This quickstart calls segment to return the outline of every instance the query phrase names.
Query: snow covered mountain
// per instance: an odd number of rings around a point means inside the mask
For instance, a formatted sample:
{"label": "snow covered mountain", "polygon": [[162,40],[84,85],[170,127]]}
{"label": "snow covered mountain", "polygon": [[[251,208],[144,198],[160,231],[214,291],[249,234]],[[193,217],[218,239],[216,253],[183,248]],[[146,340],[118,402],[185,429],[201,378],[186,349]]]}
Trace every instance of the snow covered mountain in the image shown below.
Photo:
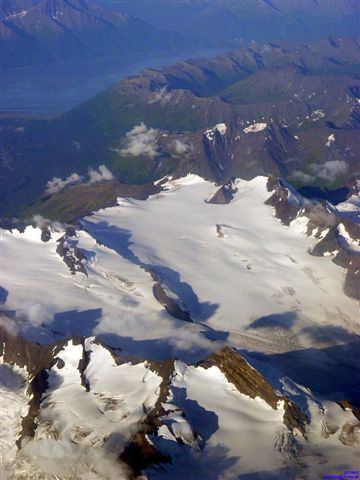
{"label": "snow covered mountain", "polygon": [[1,377],[3,477],[19,479],[137,478],[160,479],[236,479],[315,478],[357,469],[359,440],[359,391],[360,371],[354,360],[360,346],[359,303],[359,275],[360,267],[359,186],[354,182],[349,200],[335,206],[325,200],[310,201],[284,182],[261,176],[248,181],[237,179],[221,187],[194,174],[178,179],[164,178],[146,201],[119,197],[116,206],[102,209],[70,226],[37,218],[35,226],[2,231],[3,269],[0,292],[2,305],[1,338]]}

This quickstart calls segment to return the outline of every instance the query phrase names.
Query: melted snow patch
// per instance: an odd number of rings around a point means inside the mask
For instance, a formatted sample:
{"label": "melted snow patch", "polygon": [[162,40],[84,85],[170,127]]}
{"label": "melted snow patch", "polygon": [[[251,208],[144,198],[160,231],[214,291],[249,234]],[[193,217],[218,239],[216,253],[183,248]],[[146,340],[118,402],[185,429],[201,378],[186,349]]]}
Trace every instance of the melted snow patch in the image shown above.
{"label": "melted snow patch", "polygon": [[331,144],[334,143],[335,139],[335,135],[334,134],[330,134],[328,137],[328,139],[326,143],[326,146],[329,147],[330,147]]}
{"label": "melted snow patch", "polygon": [[226,124],[224,123],[220,123],[216,125],[211,129],[209,129],[205,130],[204,135],[211,141],[213,141],[215,136],[215,132],[217,131],[221,135],[225,135],[227,128]]}
{"label": "melted snow patch", "polygon": [[6,19],[18,17],[22,18],[27,14],[27,10],[24,10],[18,13],[13,13],[13,14],[8,16]]}
{"label": "melted snow patch", "polygon": [[224,135],[226,132],[227,128],[225,123],[220,123],[216,125],[215,128],[221,135]]}
{"label": "melted snow patch", "polygon": [[255,123],[251,125],[243,130],[245,134],[246,133],[256,133],[264,130],[267,126],[267,124],[265,123]]}
{"label": "melted snow patch", "polygon": [[[317,121],[325,116],[325,113],[320,109],[316,110],[314,110],[311,114],[312,121]],[[308,117],[309,116],[305,117],[308,118]]]}

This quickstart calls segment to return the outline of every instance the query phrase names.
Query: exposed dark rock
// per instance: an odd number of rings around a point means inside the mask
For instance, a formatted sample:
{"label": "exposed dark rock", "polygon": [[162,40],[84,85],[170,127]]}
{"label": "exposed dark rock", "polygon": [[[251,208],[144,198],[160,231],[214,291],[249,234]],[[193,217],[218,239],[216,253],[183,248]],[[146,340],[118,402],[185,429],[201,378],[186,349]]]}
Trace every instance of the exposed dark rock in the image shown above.
{"label": "exposed dark rock", "polygon": [[291,432],[295,427],[302,433],[305,438],[306,436],[306,427],[309,422],[308,418],[299,407],[285,396],[283,396],[284,404],[284,409],[285,411],[283,419],[284,419],[284,423]]}
{"label": "exposed dark rock", "polygon": [[83,253],[80,248],[68,244],[68,238],[66,234],[57,240],[58,244],[56,250],[64,262],[69,268],[72,274],[81,273],[87,274],[84,264],[86,261],[86,257]]}
{"label": "exposed dark rock", "polygon": [[252,398],[260,397],[274,409],[278,409],[278,402],[284,400],[284,423],[291,432],[295,427],[306,437],[306,426],[309,422],[308,418],[297,405],[285,396],[278,395],[273,388],[258,371],[252,367],[233,349],[227,347],[222,350],[211,355],[200,365],[206,368],[213,366],[217,366],[224,374],[229,382],[235,386],[239,392]]}
{"label": "exposed dark rock", "polygon": [[[41,369],[29,383],[29,392],[27,392],[31,394],[31,399],[29,403],[29,407],[27,415],[23,418],[22,423],[22,429],[19,437],[17,441],[17,446],[20,447],[23,439],[29,437],[34,437],[37,426],[37,417],[39,413],[42,397],[46,390],[48,386],[48,381],[47,383],[48,375],[47,371],[44,367],[43,369]],[[49,366],[49,368],[56,362],[54,360]]]}
{"label": "exposed dark rock", "polygon": [[76,228],[75,227],[71,225],[72,226],[67,226],[65,230],[65,233],[67,237],[77,237],[76,230]]}
{"label": "exposed dark rock", "polygon": [[360,226],[349,218],[344,218],[338,217],[329,209],[328,204],[324,201],[305,201],[298,205],[289,201],[289,197],[288,190],[284,187],[273,177],[269,177],[267,185],[268,191],[274,192],[271,196],[265,203],[274,207],[276,217],[280,219],[284,225],[288,225],[297,217],[301,215],[308,218],[306,235],[314,235],[315,238],[320,238],[324,231],[328,230],[326,234],[312,248],[309,253],[315,256],[323,256],[326,254],[333,254],[332,260],[347,270],[344,285],[344,291],[347,296],[360,300],[360,255],[348,248],[339,239],[338,226],[342,222],[351,238],[358,241],[360,240]]}
{"label": "exposed dark rock", "polygon": [[227,346],[226,348],[209,356],[201,365],[206,368],[217,366],[225,375],[228,381],[232,383],[237,389],[241,393],[253,398],[260,397],[268,403],[272,408],[276,409],[279,399],[273,387],[265,380],[263,376],[249,365],[237,352]]}
{"label": "exposed dark rock", "polygon": [[344,285],[344,290],[345,294],[360,301],[360,255],[351,255],[350,252],[342,248],[333,259],[334,263],[335,263],[347,269]]}
{"label": "exposed dark rock", "polygon": [[164,306],[167,312],[172,316],[180,320],[189,322],[193,322],[190,315],[188,311],[185,310],[180,307],[175,299],[169,297],[161,282],[156,282],[153,286],[153,292],[154,296],[159,303]]}
{"label": "exposed dark rock", "polygon": [[342,400],[338,402],[337,402],[341,407],[344,410],[346,410],[350,409],[353,413],[356,418],[360,421],[360,408],[357,407],[352,405],[348,400]]}
{"label": "exposed dark rock", "polygon": [[335,252],[338,247],[337,234],[337,232],[335,228],[331,228],[327,234],[314,246],[310,252],[311,255],[316,256],[323,256],[325,255],[323,254]]}
{"label": "exposed dark rock", "polygon": [[235,193],[237,192],[237,188],[234,185],[233,180],[231,180],[226,184],[221,186],[207,203],[214,204],[227,204],[231,202],[234,197]]}
{"label": "exposed dark rock", "polygon": [[218,238],[223,238],[224,236],[224,234],[222,229],[222,225],[218,224],[216,224],[216,231]]}
{"label": "exposed dark rock", "polygon": [[39,410],[42,396],[47,387],[47,380],[48,376],[47,369],[51,368],[56,362],[56,355],[62,348],[66,341],[59,342],[55,345],[41,345],[24,339],[18,335],[12,333],[2,326],[0,326],[0,356],[3,356],[4,363],[10,364],[14,364],[20,367],[26,367],[29,377],[28,391],[27,392],[30,398],[28,414],[24,418],[22,422],[22,430],[18,442],[19,447],[23,438],[33,436],[37,427],[36,420]]}
{"label": "exposed dark rock", "polygon": [[[346,247],[343,243],[339,241],[339,234],[336,226],[329,229],[328,233],[314,246],[310,253],[311,254],[317,256],[322,256],[326,254],[333,254],[333,262],[346,269],[346,275],[344,285],[344,290],[345,294],[358,300],[360,299],[360,257],[359,253],[346,248]],[[341,219],[350,237],[356,240],[360,240],[360,226],[348,219]],[[341,222],[338,220],[337,219],[337,226]]]}
{"label": "exposed dark rock", "polygon": [[81,342],[83,349],[83,355],[79,362],[78,369],[80,373],[81,384],[83,385],[86,390],[86,391],[90,391],[90,385],[89,381],[85,375],[85,371],[89,363],[90,359],[90,352],[85,349],[84,340],[82,337]]}
{"label": "exposed dark rock", "polygon": [[147,440],[146,435],[152,434],[157,435],[157,430],[162,424],[160,417],[166,414],[162,404],[165,403],[169,393],[169,384],[173,373],[174,363],[173,359],[161,363],[153,362],[149,362],[150,368],[162,377],[159,396],[154,408],[149,413],[145,419],[140,424],[138,430],[134,435],[120,456],[120,457],[132,470],[135,477],[141,475],[142,471],[152,465],[157,465],[161,467],[162,463],[171,463],[171,458],[160,452]]}
{"label": "exposed dark rock", "polygon": [[51,231],[49,227],[50,226],[44,226],[42,227],[41,228],[41,240],[44,242],[48,242],[51,238]]}
{"label": "exposed dark rock", "polygon": [[132,441],[126,446],[120,457],[132,470],[133,474],[133,478],[136,478],[142,474],[142,472],[150,466],[159,465],[166,463],[171,463],[171,458],[158,451],[154,446],[150,444],[145,435],[149,433],[145,427],[145,430],[137,432],[133,437]]}
{"label": "exposed dark rock", "polygon": [[300,209],[300,207],[289,202],[288,197],[288,193],[287,189],[281,186],[278,181],[273,177],[269,177],[267,185],[267,189],[273,192],[271,196],[266,200],[265,204],[272,206],[275,210],[276,217],[280,219],[284,225],[288,226],[297,216]]}

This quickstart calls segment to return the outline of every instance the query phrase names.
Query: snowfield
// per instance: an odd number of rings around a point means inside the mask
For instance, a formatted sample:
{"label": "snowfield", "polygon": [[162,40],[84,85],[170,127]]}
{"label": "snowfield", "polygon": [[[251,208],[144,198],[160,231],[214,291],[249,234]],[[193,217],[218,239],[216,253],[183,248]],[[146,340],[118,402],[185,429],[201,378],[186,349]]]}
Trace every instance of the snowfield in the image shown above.
{"label": "snowfield", "polygon": [[[311,413],[311,420],[308,430],[309,437],[306,441],[298,430],[290,434],[283,422],[284,410],[280,400],[275,411],[264,400],[258,397],[254,399],[238,392],[234,386],[217,367],[206,368],[189,366],[177,361],[175,365],[175,373],[170,388],[169,406],[164,408],[174,408],[173,402],[180,407],[195,431],[203,435],[195,441],[191,437],[190,442],[185,439],[185,446],[177,443],[174,435],[166,427],[159,431],[159,435],[150,438],[160,450],[170,454],[174,464],[166,467],[166,473],[155,473],[150,469],[146,472],[150,479],[162,479],[181,480],[185,478],[214,480],[219,479],[234,480],[242,477],[239,473],[250,479],[273,478],[285,479],[290,478],[321,478],[326,470],[341,471],[344,465],[356,465],[359,458],[355,448],[350,448],[339,440],[343,434],[353,428],[357,444],[360,440],[359,423],[350,411],[341,411],[338,405],[328,402],[321,404],[315,402],[307,392],[302,391],[301,397]],[[176,433],[173,423],[169,429]],[[188,425],[183,417],[182,423]],[[292,386],[299,391],[299,386]]]}
{"label": "snowfield", "polygon": [[238,479],[240,474],[247,478],[266,478],[267,474],[279,479],[296,478],[320,478],[327,470],[340,471],[347,465],[357,465],[360,440],[359,423],[349,408],[342,408],[336,403],[317,399],[307,389],[271,370],[272,382],[281,386],[276,395],[285,394],[303,408],[309,419],[305,435],[298,429],[289,430],[284,423],[285,414],[284,399],[280,399],[273,408],[260,395],[253,398],[240,392],[221,370],[222,365],[209,367],[189,365],[181,361],[174,361],[167,377],[161,375],[147,362],[133,363],[119,357],[123,363],[116,362],[108,349],[91,337],[78,343],[71,339],[56,355],[56,362],[48,371],[47,387],[42,396],[33,437],[24,436],[19,451],[15,445],[21,431],[21,418],[27,414],[27,403],[30,399],[24,389],[30,379],[25,369],[9,366],[7,375],[2,375],[3,383],[1,390],[1,418],[7,434],[2,436],[2,478],[18,480],[86,480],[129,480],[134,478],[129,467],[120,457],[125,448],[139,433],[160,400],[162,382],[166,383],[165,399],[162,395],[162,414],[145,437],[149,444],[171,460],[159,467],[155,464],[145,469],[143,479],[200,480]]}
{"label": "snowfield", "polygon": [[[216,330],[228,332],[228,340],[237,346],[244,346],[255,337],[273,349],[284,348],[284,339],[277,343],[276,336],[280,328],[287,342],[303,346],[312,345],[317,327],[322,328],[327,325],[338,325],[359,333],[358,303],[343,294],[344,271],[333,263],[330,258],[311,257],[307,251],[318,241],[314,238],[306,236],[306,219],[300,218],[286,228],[275,218],[272,207],[263,204],[270,195],[266,188],[266,178],[258,177],[250,182],[236,181],[238,191],[229,205],[215,205],[204,202],[214,194],[214,185],[195,176],[189,176],[184,179],[170,182],[167,191],[151,197],[147,202],[121,199],[121,205],[98,212],[84,221],[84,227],[91,235],[107,245],[113,244],[117,234],[127,239],[127,248],[136,258],[136,262],[163,274],[182,299],[195,321]],[[221,239],[217,232],[217,225],[222,231]],[[120,245],[116,248],[121,253],[125,249]]]}
{"label": "snowfield", "polygon": [[[174,355],[186,360],[214,348],[214,340],[238,347],[274,352],[341,343],[342,338],[331,333],[337,326],[353,334],[360,333],[358,302],[343,294],[345,271],[328,258],[311,256],[308,252],[319,240],[306,234],[306,218],[300,217],[286,227],[275,217],[273,207],[263,204],[270,195],[266,188],[266,177],[258,177],[251,181],[236,180],[238,190],[231,204],[219,205],[207,203],[217,189],[214,185],[194,175],[166,183],[167,190],[151,197],[146,201],[119,198],[119,205],[102,210],[82,220],[83,228],[75,242],[85,255],[87,276],[81,273],[73,276],[56,251],[57,241],[64,232],[54,233],[51,240],[45,243],[40,240],[40,228],[27,227],[24,233],[3,231],[4,269],[3,286],[8,292],[5,308],[16,312],[15,319],[18,325],[28,336],[44,342],[68,335],[102,335],[107,342],[132,354],[161,358]],[[173,317],[153,295],[154,278],[151,273],[163,284],[165,291],[190,313],[193,323],[184,322]]]}
{"label": "snowfield", "polygon": [[[165,190],[144,201],[120,198],[116,207],[103,209],[81,220],[82,228],[62,242],[66,258],[80,262],[74,275],[56,249],[66,228],[56,225],[48,242],[41,241],[41,229],[28,226],[24,232],[3,230],[0,237],[3,254],[1,301],[9,324],[27,339],[44,344],[73,336],[82,340],[69,340],[48,372],[48,386],[41,400],[34,437],[23,439],[20,451],[14,446],[21,430],[21,418],[28,412],[27,371],[1,364],[1,420],[7,434],[0,436],[4,466],[1,474],[8,479],[129,479],[129,467],[118,457],[157,405],[164,388],[168,389],[156,433],[147,433],[146,439],[163,454],[171,456],[171,464],[146,469],[145,479],[214,480],[296,478],[313,479],[354,469],[358,463],[359,425],[351,410],[333,403],[352,395],[358,377],[352,353],[360,334],[359,303],[342,292],[346,270],[332,262],[331,256],[319,257],[308,254],[320,238],[307,234],[307,217],[299,216],[286,227],[275,215],[274,207],[264,204],[270,196],[266,177],[234,181],[235,195],[229,204],[208,203],[219,187],[193,174],[164,184]],[[284,423],[284,401],[275,410],[260,397],[251,398],[240,392],[217,365],[206,368],[197,364],[211,353],[225,346],[236,347],[281,395],[286,395],[302,407],[309,417],[306,439],[296,428],[291,434]],[[150,362],[176,358],[175,367],[166,383]],[[358,248],[343,225],[337,233],[349,250],[358,252]],[[350,210],[342,204],[333,211],[345,216]],[[105,344],[124,359],[118,364]],[[276,364],[287,368],[287,377],[276,369]],[[306,369],[305,382],[297,381]],[[82,255],[76,260],[76,248]]]}

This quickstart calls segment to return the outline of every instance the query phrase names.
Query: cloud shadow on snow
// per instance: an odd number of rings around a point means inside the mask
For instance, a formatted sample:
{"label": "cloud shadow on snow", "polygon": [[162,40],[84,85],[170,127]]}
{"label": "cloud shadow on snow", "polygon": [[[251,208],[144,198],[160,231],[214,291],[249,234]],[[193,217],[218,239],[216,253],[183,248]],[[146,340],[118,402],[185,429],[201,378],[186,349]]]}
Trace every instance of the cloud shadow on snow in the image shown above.
{"label": "cloud shadow on snow", "polygon": [[315,394],[320,395],[324,398],[329,400],[336,401],[346,399],[356,406],[360,407],[360,394],[358,386],[360,383],[360,366],[353,360],[359,356],[360,346],[360,340],[358,335],[352,335],[352,341],[342,345],[336,345],[324,348],[313,348],[301,349],[283,353],[269,354],[258,352],[247,352],[250,356],[267,364],[272,366],[278,370],[284,375],[289,377],[295,382],[308,388]]}
{"label": "cloud shadow on snow", "polygon": [[150,274],[153,273],[161,283],[165,285],[183,301],[189,311],[191,317],[197,317],[204,321],[211,317],[217,310],[219,305],[215,303],[205,302],[201,302],[190,284],[181,280],[179,273],[167,266],[145,263],[132,251],[131,246],[134,242],[131,241],[131,231],[120,228],[103,221],[96,224],[95,223],[83,222],[84,226],[96,240],[112,249],[118,254],[132,263],[140,267]]}
{"label": "cloud shadow on snow", "polygon": [[0,304],[2,304],[6,303],[9,292],[4,287],[0,286]]}
{"label": "cloud shadow on snow", "polygon": [[102,316],[102,308],[96,308],[83,311],[72,310],[58,313],[55,314],[53,320],[49,326],[49,328],[55,335],[63,337],[70,336],[90,336],[92,335]]}
{"label": "cloud shadow on snow", "polygon": [[104,341],[108,346],[114,350],[118,350],[121,356],[121,350],[140,359],[149,360],[160,361],[172,358],[179,359],[187,363],[192,363],[197,362],[209,355],[211,353],[210,348],[203,347],[199,345],[193,344],[191,346],[182,348],[173,344],[170,339],[164,338],[137,340],[131,337],[116,335],[118,334],[108,333],[105,332],[97,334],[97,337]]}
{"label": "cloud shadow on snow", "polygon": [[327,342],[331,341],[342,342],[351,342],[357,339],[360,343],[360,337],[350,332],[346,329],[341,326],[333,325],[319,325],[310,326],[312,325],[304,327],[301,331],[301,334],[305,334],[309,336],[315,342]]}
{"label": "cloud shadow on snow", "polygon": [[252,322],[249,326],[246,327],[247,330],[250,329],[278,327],[285,329],[291,329],[295,325],[297,318],[297,311],[287,311],[287,312],[272,314],[261,317]]}
{"label": "cloud shadow on snow", "polygon": [[237,480],[288,480],[293,478],[297,478],[297,475],[304,474],[307,470],[307,468],[304,472],[304,467],[294,466],[286,466],[286,467],[278,469],[271,471],[260,471],[237,475]]}
{"label": "cloud shadow on snow", "polygon": [[225,472],[233,466],[241,458],[239,457],[230,455],[230,450],[222,444],[207,446],[200,453],[189,445],[181,445],[181,446],[166,438],[162,437],[156,439],[156,445],[161,451],[170,455],[174,460],[172,465],[164,465],[164,469],[167,473],[167,477],[173,480],[218,480],[223,477]]}
{"label": "cloud shadow on snow", "polygon": [[190,423],[200,434],[203,440],[207,441],[219,428],[218,416],[213,411],[207,410],[198,403],[197,401],[187,398],[187,392],[185,388],[172,386],[173,397],[173,402],[181,408],[185,413]]}

